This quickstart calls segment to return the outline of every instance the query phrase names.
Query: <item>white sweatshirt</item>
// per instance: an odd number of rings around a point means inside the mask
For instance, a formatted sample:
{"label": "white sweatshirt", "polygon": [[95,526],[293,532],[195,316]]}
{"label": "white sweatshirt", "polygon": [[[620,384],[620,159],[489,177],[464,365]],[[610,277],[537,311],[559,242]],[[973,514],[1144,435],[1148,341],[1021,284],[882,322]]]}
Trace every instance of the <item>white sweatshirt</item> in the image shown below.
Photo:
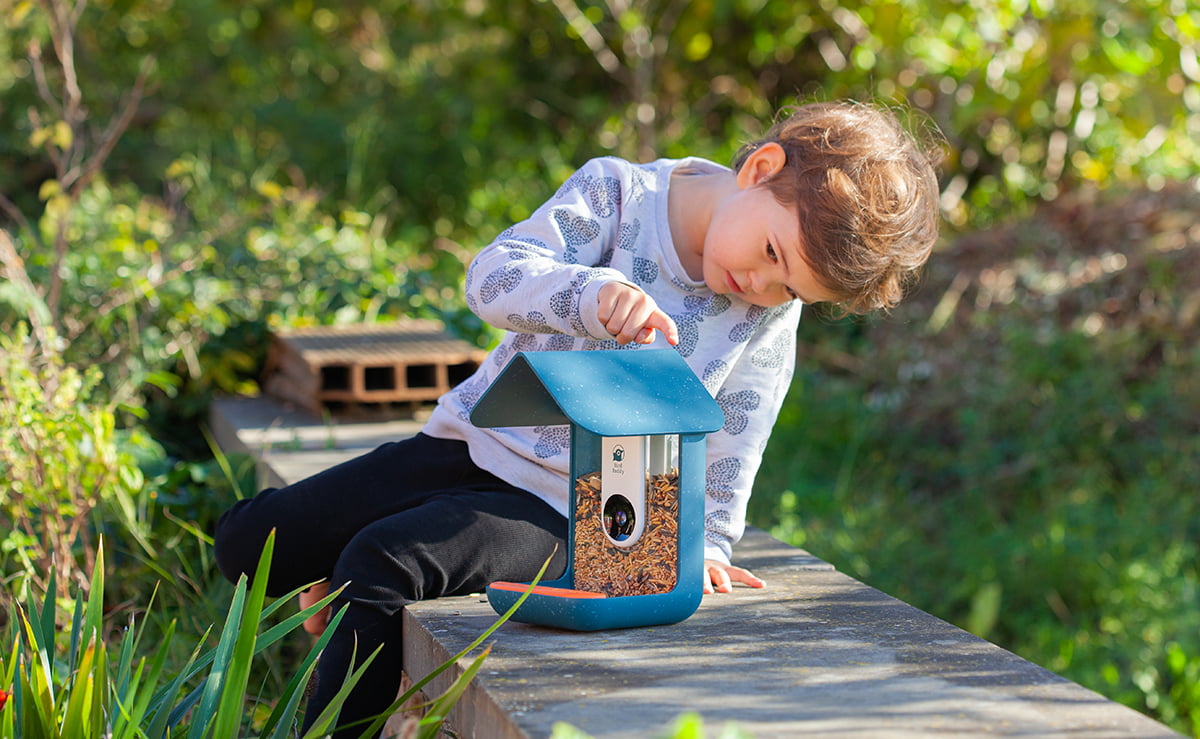
{"label": "white sweatshirt", "polygon": [[[518,351],[620,349],[635,351],[642,345],[618,346],[598,318],[598,290],[610,281],[630,282],[648,293],[676,323],[681,337],[677,350],[725,412],[725,427],[707,437],[706,558],[729,563],[732,546],[744,533],[746,506],[762,454],[792,377],[800,302],[764,309],[713,291],[685,274],[673,243],[668,222],[668,191],[672,171],[681,165],[709,173],[729,170],[704,159],[662,160],[640,166],[612,157],[591,160],[571,176],[530,218],[505,231],[472,261],[466,279],[468,305],[481,319],[508,332],[475,374],[443,396],[423,431],[430,436],[467,441],[475,464],[508,482],[540,497],[565,516],[569,516],[568,427],[556,426],[483,429],[470,424],[469,411],[511,357]],[[660,331],[653,347],[668,347]]]}

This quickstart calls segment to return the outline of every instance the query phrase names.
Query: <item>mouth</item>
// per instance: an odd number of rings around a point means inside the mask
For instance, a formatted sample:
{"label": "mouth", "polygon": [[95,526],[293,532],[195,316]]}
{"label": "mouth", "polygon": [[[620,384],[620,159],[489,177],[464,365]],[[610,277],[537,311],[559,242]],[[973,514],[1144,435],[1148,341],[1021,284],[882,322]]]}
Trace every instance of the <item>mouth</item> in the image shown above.
{"label": "mouth", "polygon": [[727,285],[733,293],[737,294],[741,294],[745,291],[741,288],[729,272],[726,272],[726,279]]}

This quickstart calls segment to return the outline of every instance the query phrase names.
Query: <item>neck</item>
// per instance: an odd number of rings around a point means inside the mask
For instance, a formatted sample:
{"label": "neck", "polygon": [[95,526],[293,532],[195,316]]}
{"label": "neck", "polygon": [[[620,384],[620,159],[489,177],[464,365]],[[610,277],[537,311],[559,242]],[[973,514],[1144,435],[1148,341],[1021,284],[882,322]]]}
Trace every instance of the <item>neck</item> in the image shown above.
{"label": "neck", "polygon": [[731,187],[736,189],[736,179],[729,173],[672,173],[668,204],[669,227],[675,250],[684,269],[691,279],[700,281],[703,277],[703,253],[705,238],[715,205],[724,192]]}

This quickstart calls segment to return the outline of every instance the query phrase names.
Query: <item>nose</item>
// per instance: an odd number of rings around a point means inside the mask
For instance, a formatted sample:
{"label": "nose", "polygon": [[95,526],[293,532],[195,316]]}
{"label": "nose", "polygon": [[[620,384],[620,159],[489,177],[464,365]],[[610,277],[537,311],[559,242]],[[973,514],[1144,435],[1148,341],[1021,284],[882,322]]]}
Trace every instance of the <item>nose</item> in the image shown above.
{"label": "nose", "polygon": [[749,290],[757,294],[765,294],[773,291],[784,282],[782,270],[772,266],[754,270],[749,277]]}

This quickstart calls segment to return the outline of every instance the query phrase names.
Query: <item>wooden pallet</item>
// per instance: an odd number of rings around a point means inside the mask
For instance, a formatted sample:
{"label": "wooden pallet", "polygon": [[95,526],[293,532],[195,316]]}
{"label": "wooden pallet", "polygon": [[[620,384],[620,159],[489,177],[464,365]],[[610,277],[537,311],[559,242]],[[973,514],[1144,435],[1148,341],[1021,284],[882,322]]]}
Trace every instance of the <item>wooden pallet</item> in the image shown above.
{"label": "wooden pallet", "polygon": [[273,334],[265,372],[264,387],[267,393],[281,400],[293,403],[319,414],[334,404],[379,404],[435,400],[474,372],[487,355],[486,351],[451,336],[435,321],[408,319],[392,323],[327,326],[280,330]]}

